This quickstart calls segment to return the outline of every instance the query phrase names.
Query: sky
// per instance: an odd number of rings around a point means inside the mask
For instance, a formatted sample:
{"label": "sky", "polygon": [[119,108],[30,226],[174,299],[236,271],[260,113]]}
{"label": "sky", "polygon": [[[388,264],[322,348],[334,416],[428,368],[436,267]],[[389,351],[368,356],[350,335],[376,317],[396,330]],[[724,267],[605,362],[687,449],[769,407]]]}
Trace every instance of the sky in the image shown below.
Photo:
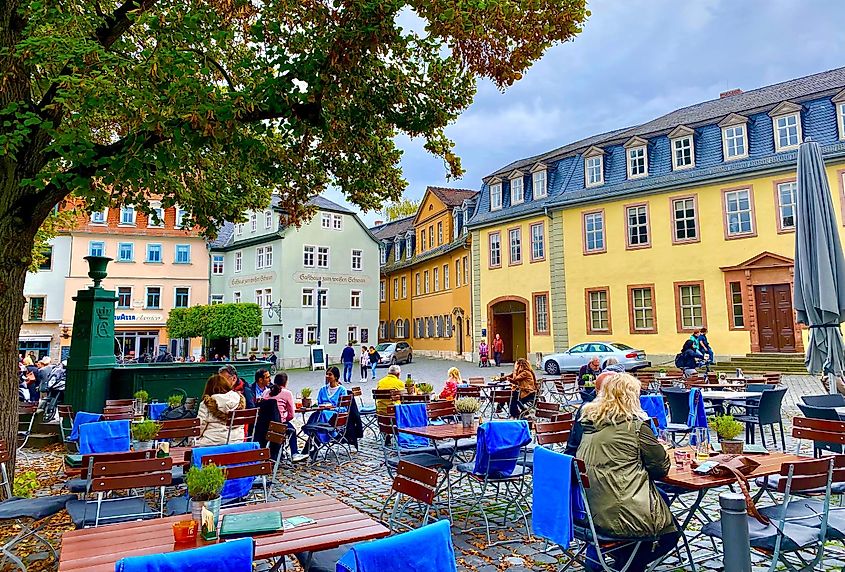
{"label": "sky", "polygon": [[[588,3],[592,14],[581,33],[572,41],[552,47],[516,84],[502,94],[488,81],[480,81],[474,102],[448,130],[466,172],[461,180],[447,180],[442,160],[425,152],[420,141],[401,136],[396,140],[403,153],[401,166],[408,185],[404,197],[419,200],[428,185],[479,189],[482,178],[512,161],[547,151],[590,135],[642,123],[678,108],[719,97],[721,92],[736,88],[747,90],[843,66],[845,59],[842,24],[845,19],[845,0],[595,0]],[[324,195],[357,211],[368,226],[385,217],[376,212],[364,213],[344,201],[339,191],[331,190]]]}

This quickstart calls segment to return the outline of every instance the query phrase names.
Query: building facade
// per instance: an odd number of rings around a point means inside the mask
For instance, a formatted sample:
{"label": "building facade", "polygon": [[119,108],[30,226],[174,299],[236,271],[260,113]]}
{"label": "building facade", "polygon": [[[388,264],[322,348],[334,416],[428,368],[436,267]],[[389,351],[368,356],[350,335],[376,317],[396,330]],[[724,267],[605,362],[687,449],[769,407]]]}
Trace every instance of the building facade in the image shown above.
{"label": "building facade", "polygon": [[475,207],[476,190],[428,187],[414,216],[376,226],[372,231],[381,241],[380,324],[380,339],[390,341],[408,341],[417,355],[465,359],[473,359],[473,338],[471,328],[471,240],[465,222]]}
{"label": "building facade", "polygon": [[50,265],[28,276],[25,287],[27,303],[19,345],[22,349],[38,345],[41,352],[49,351],[52,357],[66,358],[72,335],[76,292],[89,286],[88,265],[84,257],[90,255],[106,256],[113,259],[108,268],[108,276],[103,282],[104,288],[115,291],[117,298],[115,313],[115,354],[128,359],[138,359],[145,354],[154,357],[166,349],[176,356],[200,355],[201,340],[170,340],[167,334],[166,323],[170,309],[208,303],[208,260],[206,242],[196,229],[183,229],[182,220],[186,213],[177,207],[163,208],[154,200],[151,205],[156,215],[149,215],[131,206],[116,207],[78,216],[75,228],[53,240]]}
{"label": "building facade", "polygon": [[[378,307],[378,242],[354,213],[322,197],[311,199],[317,210],[312,219],[298,228],[284,223],[284,215],[275,196],[272,205],[265,210],[248,212],[246,222],[224,225],[209,251],[211,303],[253,302],[264,308],[262,334],[256,338],[236,340],[231,352],[241,357],[274,351],[279,359],[279,366],[286,368],[305,367],[310,364],[310,346],[319,343],[333,363],[348,341],[367,345],[377,343]],[[277,308],[269,312],[272,303]]]}
{"label": "building facade", "polygon": [[[845,67],[747,92],[736,90],[722,94],[720,98],[680,109],[644,124],[591,137],[538,156],[513,163],[485,179],[477,213],[470,223],[482,244],[489,244],[491,232],[501,232],[503,262],[494,268],[518,285],[514,269],[507,265],[506,219],[515,220],[521,211],[543,209],[552,222],[563,259],[551,261],[548,277],[554,285],[562,276],[564,288],[551,292],[550,305],[555,329],[560,322],[554,318],[564,314],[567,343],[555,332],[555,350],[590,340],[618,341],[654,354],[675,355],[694,328],[707,327],[710,342],[719,356],[763,352],[803,352],[807,335],[796,323],[792,304],[797,148],[808,137],[821,144],[840,228],[845,218]],[[533,182],[518,172],[546,167],[548,195],[532,208],[513,204],[512,195]],[[496,298],[483,289],[494,272],[481,264],[482,287],[479,304],[482,308]],[[539,277],[531,288],[544,289],[547,282]]]}

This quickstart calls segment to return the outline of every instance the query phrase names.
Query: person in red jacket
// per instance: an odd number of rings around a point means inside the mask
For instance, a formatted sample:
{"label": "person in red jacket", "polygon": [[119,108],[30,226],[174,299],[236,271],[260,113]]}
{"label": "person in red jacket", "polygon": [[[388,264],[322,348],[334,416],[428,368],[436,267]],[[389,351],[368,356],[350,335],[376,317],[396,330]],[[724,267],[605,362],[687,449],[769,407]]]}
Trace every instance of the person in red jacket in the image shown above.
{"label": "person in red jacket", "polygon": [[495,338],[492,344],[492,348],[494,357],[494,361],[497,367],[500,366],[504,349],[504,343],[499,334],[495,333]]}

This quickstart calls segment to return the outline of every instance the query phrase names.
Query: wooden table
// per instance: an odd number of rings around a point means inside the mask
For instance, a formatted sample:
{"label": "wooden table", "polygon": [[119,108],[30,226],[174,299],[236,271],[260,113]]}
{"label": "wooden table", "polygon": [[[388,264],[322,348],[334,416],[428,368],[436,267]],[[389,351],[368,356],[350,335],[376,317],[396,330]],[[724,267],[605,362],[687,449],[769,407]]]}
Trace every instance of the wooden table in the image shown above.
{"label": "wooden table", "polygon": [[[694,473],[690,468],[683,472],[678,471],[674,463],[674,450],[668,450],[672,466],[668,474],[661,482],[691,491],[698,491],[732,484],[735,480],[734,476],[726,477],[718,477]],[[812,460],[812,457],[802,457],[791,454],[776,452],[772,452],[766,455],[748,454],[747,456],[762,464],[757,469],[747,477],[750,482],[759,477],[778,473],[782,464],[786,462],[805,461]]]}
{"label": "wooden table", "polygon": [[406,428],[395,428],[399,432],[405,433],[412,435],[428,438],[433,440],[458,439],[475,437],[477,432],[477,427],[464,427],[462,423],[450,423],[438,425],[429,425],[420,427]]}
{"label": "wooden table", "polygon": [[762,392],[752,392],[730,391],[721,391],[717,390],[707,391],[701,390],[702,399],[714,401],[721,401],[733,399],[739,400],[752,399],[758,399],[762,396]]}
{"label": "wooden table", "polygon": [[744,384],[751,383],[766,383],[766,378],[762,376],[750,376],[740,377],[732,376],[728,376],[723,379],[728,382],[740,382]]}
{"label": "wooden table", "polygon": [[[306,516],[316,520],[314,524],[306,525],[282,532],[255,536],[255,561],[302,552],[310,552],[338,547],[343,544],[359,542],[389,536],[390,530],[358,511],[324,494],[269,503],[264,503],[222,510],[221,514],[280,510],[285,518],[293,516]],[[159,519],[121,523],[86,529],[69,531],[63,535],[58,571],[113,572],[117,561],[123,557],[172,552],[196,547],[173,544],[172,523],[190,519],[189,514]],[[196,546],[209,544],[198,539]]]}

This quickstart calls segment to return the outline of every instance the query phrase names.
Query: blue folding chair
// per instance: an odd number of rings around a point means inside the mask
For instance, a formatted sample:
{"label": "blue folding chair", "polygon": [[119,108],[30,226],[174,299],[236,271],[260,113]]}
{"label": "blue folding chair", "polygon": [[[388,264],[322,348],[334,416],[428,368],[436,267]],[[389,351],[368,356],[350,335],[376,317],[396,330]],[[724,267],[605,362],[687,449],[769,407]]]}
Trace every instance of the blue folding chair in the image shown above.
{"label": "blue folding chair", "polygon": [[[476,457],[474,462],[458,464],[457,469],[461,475],[461,481],[465,478],[469,481],[470,499],[475,501],[468,510],[465,522],[465,533],[479,527],[468,528],[470,516],[479,508],[484,521],[484,527],[488,546],[499,543],[492,543],[490,532],[490,522],[485,505],[487,490],[495,493],[495,502],[502,498],[506,504],[501,514],[502,520],[501,527],[507,527],[509,513],[513,509],[517,518],[523,521],[526,531],[526,539],[531,537],[525,507],[529,506],[525,484],[525,479],[531,472],[524,464],[526,459],[526,446],[532,441],[527,421],[492,421],[480,425],[477,432],[477,442]],[[522,542],[523,538],[512,538],[501,542]]]}
{"label": "blue folding chair", "polygon": [[252,538],[241,538],[221,543],[188,550],[167,553],[128,557],[118,561],[115,566],[115,572],[183,572],[187,570],[200,570],[204,572],[252,572],[254,556],[254,542]]}

